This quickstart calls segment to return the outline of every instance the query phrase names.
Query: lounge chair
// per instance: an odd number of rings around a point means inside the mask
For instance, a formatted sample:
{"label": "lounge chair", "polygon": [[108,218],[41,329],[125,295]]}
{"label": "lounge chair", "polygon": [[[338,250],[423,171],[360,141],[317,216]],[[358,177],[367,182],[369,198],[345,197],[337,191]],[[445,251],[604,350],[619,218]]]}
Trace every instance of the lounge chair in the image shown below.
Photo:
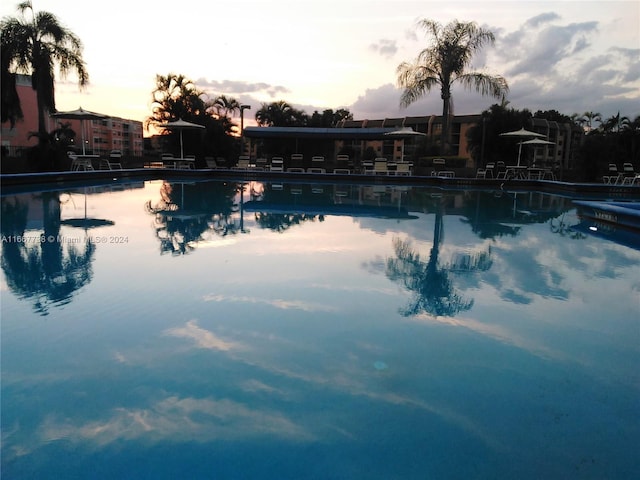
{"label": "lounge chair", "polygon": [[162,153],[160,157],[160,159],[164,168],[175,168],[176,164],[176,160],[173,155],[174,154],[168,153]]}
{"label": "lounge chair", "polygon": [[290,166],[293,167],[304,167],[304,158],[302,154],[292,154],[290,157]]}
{"label": "lounge chair", "polygon": [[182,159],[177,160],[176,164],[176,168],[181,169],[195,169],[195,155],[188,155]]}
{"label": "lounge chair", "polygon": [[409,176],[412,174],[411,170],[412,164],[407,162],[399,162],[396,167],[395,174],[396,175]]}
{"label": "lounge chair", "polygon": [[609,163],[608,170],[608,174],[603,176],[603,183],[608,184],[613,184],[617,183],[617,182],[619,175],[618,169],[616,164],[614,163]]}
{"label": "lounge chair", "polygon": [[105,169],[111,170],[118,169],[122,169],[121,158],[122,160],[122,154],[120,150],[113,150],[109,155],[109,157],[105,159],[100,159],[100,168],[103,169],[102,166],[106,167]]}
{"label": "lounge chair", "polygon": [[264,157],[260,157],[256,159],[256,169],[259,170],[265,170],[267,167],[267,163],[268,165],[267,159]]}
{"label": "lounge chair", "polygon": [[270,171],[275,172],[284,172],[284,161],[282,157],[272,157],[270,167]]}
{"label": "lounge chair", "polygon": [[388,175],[389,173],[387,162],[386,158],[379,157],[375,159],[373,169],[373,174],[376,175]]}
{"label": "lounge chair", "polygon": [[246,170],[250,168],[250,157],[248,156],[240,155],[238,161],[237,165],[232,169],[239,170]]}
{"label": "lounge chair", "polygon": [[487,177],[487,172],[488,172],[486,168],[477,168],[476,173],[476,177],[474,178],[479,178],[486,179]]}

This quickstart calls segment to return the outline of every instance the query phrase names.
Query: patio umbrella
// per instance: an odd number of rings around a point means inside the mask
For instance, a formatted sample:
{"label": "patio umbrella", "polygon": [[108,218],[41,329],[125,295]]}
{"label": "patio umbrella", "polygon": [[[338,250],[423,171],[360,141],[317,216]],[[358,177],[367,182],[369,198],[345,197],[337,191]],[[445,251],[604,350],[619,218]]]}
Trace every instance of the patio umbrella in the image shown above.
{"label": "patio umbrella", "polygon": [[80,120],[81,124],[82,152],[84,156],[86,153],[85,149],[84,126],[84,120],[93,120],[104,119],[109,118],[109,116],[98,113],[85,110],[81,106],[78,109],[70,111],[60,112],[56,112],[49,115],[52,117],[66,119]]}
{"label": "patio umbrella", "polygon": [[530,140],[520,142],[520,148],[522,144],[523,145],[532,145],[535,147],[540,146],[551,145],[555,145],[555,143],[550,141],[539,138],[535,138]]}
{"label": "patio umbrella", "polygon": [[524,145],[553,145],[556,143],[538,138],[521,142]]}
{"label": "patio umbrella", "polygon": [[[402,127],[400,129],[385,133],[384,136],[389,137],[393,137],[405,139],[405,138],[418,137],[423,137],[427,134],[415,131],[410,127]],[[401,161],[404,161],[404,139],[402,145],[401,157]]]}
{"label": "patio umbrella", "polygon": [[83,228],[85,231],[91,228],[106,226],[110,226],[115,225],[115,222],[106,219],[94,218],[87,218],[87,193],[85,187],[84,192],[84,218],[71,218],[63,220],[62,219],[60,223],[67,226]]}
{"label": "patio umbrella", "polygon": [[180,130],[180,157],[184,159],[183,144],[183,129],[202,129],[206,128],[202,125],[193,123],[180,119],[168,122],[157,125],[159,127],[171,130]]}
{"label": "patio umbrella", "polygon": [[[546,136],[536,132],[526,130],[522,127],[521,129],[513,131],[500,134],[500,136],[519,138],[542,138]],[[523,142],[520,142],[519,144],[517,165],[520,166],[521,151]]]}

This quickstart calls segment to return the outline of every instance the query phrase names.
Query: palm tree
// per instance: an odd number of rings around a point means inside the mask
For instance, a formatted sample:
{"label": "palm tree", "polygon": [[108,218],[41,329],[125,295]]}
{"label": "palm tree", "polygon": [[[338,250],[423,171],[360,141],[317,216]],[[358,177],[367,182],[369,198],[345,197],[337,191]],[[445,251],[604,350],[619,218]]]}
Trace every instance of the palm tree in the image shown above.
{"label": "palm tree", "polygon": [[477,26],[475,22],[463,23],[456,20],[444,26],[432,20],[424,19],[417,23],[434,41],[432,45],[422,50],[414,62],[403,62],[396,69],[398,85],[404,90],[401,96],[401,107],[407,107],[439,85],[443,106],[443,123],[441,142],[444,154],[449,154],[449,128],[451,105],[451,89],[454,82],[460,82],[466,89],[474,89],[483,95],[489,95],[498,98],[507,94],[508,88],[506,80],[501,76],[494,76],[479,72],[467,72],[472,56],[487,43],[493,44],[495,40],[493,33]]}
{"label": "palm tree", "polygon": [[605,133],[618,133],[629,128],[631,124],[631,122],[629,118],[625,116],[621,116],[620,112],[618,112],[617,115],[614,115],[605,120],[601,123],[601,127],[604,129]]}
{"label": "palm tree", "polygon": [[166,76],[160,75],[156,75],[156,87],[152,94],[152,115],[146,119],[145,124],[158,124],[179,119],[183,119],[189,121],[194,121],[205,114],[206,105],[203,99],[204,93],[198,89],[194,82],[183,75],[170,73]]}
{"label": "palm tree", "polygon": [[583,113],[582,118],[584,121],[586,125],[587,129],[587,131],[591,131],[593,128],[593,122],[596,121],[600,123],[602,123],[602,117],[601,113],[597,112],[588,111]]}
{"label": "palm tree", "polygon": [[[60,23],[56,16],[48,12],[34,12],[31,0],[18,3],[19,18],[8,17],[1,21],[1,40],[2,58],[1,62],[3,111],[5,106],[4,100],[11,98],[11,94],[5,91],[6,86],[11,88],[11,83],[5,86],[5,80],[16,73],[31,74],[32,88],[36,91],[38,114],[38,136],[41,143],[45,143],[48,137],[45,120],[45,111],[55,112],[54,82],[55,78],[54,67],[57,65],[62,76],[66,76],[71,71],[76,71],[78,78],[78,82],[81,88],[88,83],[88,75],[82,55],[82,44],[79,38]],[[19,100],[16,95],[14,99],[19,105],[12,105],[8,113],[13,123],[20,114]],[[26,12],[30,12],[30,18],[26,17]]]}
{"label": "palm tree", "polygon": [[216,97],[211,106],[215,111],[217,116],[220,117],[228,118],[230,114],[232,115],[236,112],[240,110],[240,103],[234,98],[230,98],[223,95]]}

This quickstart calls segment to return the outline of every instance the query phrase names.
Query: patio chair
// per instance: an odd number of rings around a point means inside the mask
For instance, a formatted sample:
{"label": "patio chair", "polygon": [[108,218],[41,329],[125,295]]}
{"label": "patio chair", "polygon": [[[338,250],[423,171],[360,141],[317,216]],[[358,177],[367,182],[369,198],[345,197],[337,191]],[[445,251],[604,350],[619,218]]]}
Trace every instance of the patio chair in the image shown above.
{"label": "patio chair", "polygon": [[632,163],[628,162],[624,163],[623,164],[623,168],[620,176],[619,181],[623,183],[625,182],[627,178],[634,178],[637,174],[634,168]]}
{"label": "patio chair", "polygon": [[396,167],[395,174],[397,176],[409,176],[412,174],[411,170],[412,164],[407,162],[399,162]]}
{"label": "patio chair", "polygon": [[352,167],[349,156],[344,154],[341,154],[336,156],[336,168],[345,169],[349,169]]}
{"label": "patio chair", "polygon": [[269,170],[273,172],[284,172],[284,161],[282,157],[272,157],[270,166]]}
{"label": "patio chair", "polygon": [[373,174],[376,175],[388,175],[389,173],[387,162],[386,158],[379,157],[375,159],[373,169]]}
{"label": "patio chair", "polygon": [[302,154],[292,154],[290,157],[291,166],[294,167],[304,167],[304,158]]}
{"label": "patio chair", "polygon": [[237,165],[232,169],[239,170],[246,170],[250,168],[250,157],[248,156],[240,155],[238,161]]}
{"label": "patio chair", "polygon": [[267,163],[268,165],[267,159],[264,157],[260,157],[256,159],[256,169],[259,170],[265,170],[267,167]]}
{"label": "patio chair", "polygon": [[636,184],[640,185],[640,174],[636,174],[633,176],[629,176],[624,178],[622,184],[623,185],[627,185],[631,186]]}
{"label": "patio chair", "polygon": [[609,163],[608,168],[608,174],[603,176],[603,183],[608,184],[615,184],[617,181],[619,174],[617,166],[615,163]]}
{"label": "patio chair", "polygon": [[176,164],[176,161],[172,153],[162,153],[160,157],[163,167],[167,168],[168,167],[175,168]]}
{"label": "patio chair", "polygon": [[207,166],[207,168],[212,169],[217,169],[218,167],[218,165],[216,161],[213,157],[205,157],[205,162]]}
{"label": "patio chair", "polygon": [[101,159],[101,166],[103,163],[110,170],[118,169],[122,169],[122,154],[120,150],[113,150],[109,155],[108,159]]}
{"label": "patio chair", "polygon": [[181,169],[195,169],[195,155],[187,155],[184,159],[178,160],[176,163],[176,168]]}

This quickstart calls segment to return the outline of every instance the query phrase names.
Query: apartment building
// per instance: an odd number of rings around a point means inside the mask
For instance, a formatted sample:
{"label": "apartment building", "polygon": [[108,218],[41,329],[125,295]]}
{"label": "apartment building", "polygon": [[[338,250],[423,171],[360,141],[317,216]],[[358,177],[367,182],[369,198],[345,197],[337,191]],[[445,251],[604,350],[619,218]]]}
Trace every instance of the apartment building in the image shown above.
{"label": "apartment building", "polygon": [[[107,154],[113,150],[121,150],[125,156],[138,157],[143,156],[143,122],[115,117],[109,117],[102,120],[86,120],[82,123],[80,120],[53,118],[46,115],[47,131],[52,132],[63,123],[69,124],[71,129],[76,133],[75,142],[75,149],[82,150],[82,138],[84,138],[86,152],[96,154]],[[37,106],[36,93],[31,86],[31,77],[26,75],[18,75],[16,81],[16,89],[20,100],[24,118],[12,128],[9,122],[1,123],[1,143],[3,150],[8,151],[10,155],[20,156],[23,151],[37,144],[37,138],[30,134],[38,130]]]}

